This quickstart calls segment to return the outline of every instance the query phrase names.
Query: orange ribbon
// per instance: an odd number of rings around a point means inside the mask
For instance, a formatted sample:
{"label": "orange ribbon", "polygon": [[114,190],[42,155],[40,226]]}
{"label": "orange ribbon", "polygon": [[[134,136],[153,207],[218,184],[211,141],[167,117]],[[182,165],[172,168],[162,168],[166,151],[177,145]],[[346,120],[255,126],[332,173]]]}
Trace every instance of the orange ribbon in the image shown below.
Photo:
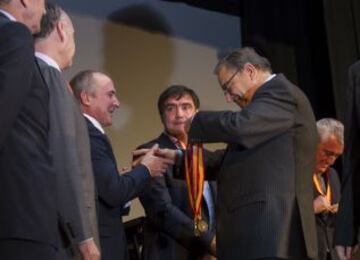
{"label": "orange ribbon", "polygon": [[328,177],[329,176],[325,173],[323,174],[326,174],[327,181],[326,194],[324,192],[321,187],[317,174],[314,174],[313,177],[314,184],[316,188],[316,189],[321,195],[326,197],[326,198],[329,202],[331,205],[331,194],[330,183]]}
{"label": "orange ribbon", "polygon": [[188,189],[188,194],[190,205],[193,211],[194,221],[201,220],[201,206],[203,194],[204,182],[204,167],[203,148],[202,144],[189,144],[187,149],[185,153],[185,165],[186,181]]}

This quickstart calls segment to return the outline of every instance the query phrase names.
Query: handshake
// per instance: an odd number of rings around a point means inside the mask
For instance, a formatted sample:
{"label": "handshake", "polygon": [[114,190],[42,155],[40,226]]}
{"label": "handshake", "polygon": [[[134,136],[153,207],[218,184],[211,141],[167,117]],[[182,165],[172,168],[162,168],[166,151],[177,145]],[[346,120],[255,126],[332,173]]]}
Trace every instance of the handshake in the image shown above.
{"label": "handshake", "polygon": [[151,148],[145,148],[136,150],[133,152],[133,156],[132,167],[136,167],[140,164],[144,165],[149,170],[151,177],[161,176],[165,173],[169,166],[174,165],[176,158],[177,153],[176,150],[168,149],[167,148],[163,149],[159,148],[158,144],[154,144]]}

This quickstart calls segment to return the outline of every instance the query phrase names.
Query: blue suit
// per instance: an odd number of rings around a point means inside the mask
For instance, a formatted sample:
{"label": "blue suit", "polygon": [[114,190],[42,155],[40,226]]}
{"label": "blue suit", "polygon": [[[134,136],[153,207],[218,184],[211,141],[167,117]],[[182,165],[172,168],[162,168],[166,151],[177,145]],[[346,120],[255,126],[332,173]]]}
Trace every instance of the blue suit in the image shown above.
{"label": "blue suit", "polygon": [[102,260],[119,260],[128,259],[128,255],[127,244],[123,224],[121,220],[121,213],[126,202],[136,197],[140,191],[150,178],[149,170],[143,165],[137,166],[131,171],[123,175],[119,175],[118,169],[111,145],[106,136],[99,130],[86,118],[89,133],[91,149],[91,157],[97,192],[98,206],[98,220],[100,241],[102,256]]}

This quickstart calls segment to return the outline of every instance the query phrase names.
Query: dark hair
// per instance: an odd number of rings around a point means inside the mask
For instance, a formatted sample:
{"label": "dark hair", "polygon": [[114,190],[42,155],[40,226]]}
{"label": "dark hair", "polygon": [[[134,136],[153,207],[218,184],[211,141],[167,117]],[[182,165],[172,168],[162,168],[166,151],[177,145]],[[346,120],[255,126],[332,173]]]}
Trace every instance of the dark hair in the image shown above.
{"label": "dark hair", "polygon": [[45,6],[46,14],[43,15],[41,21],[41,31],[33,35],[36,41],[36,39],[45,38],[53,31],[57,23],[60,19],[63,11],[62,10],[60,6],[54,3],[52,3],[48,1],[46,1]]}
{"label": "dark hair", "polygon": [[191,89],[185,86],[181,85],[171,85],[163,91],[160,95],[158,99],[158,104],[157,102],[158,109],[160,116],[162,116],[165,108],[165,102],[170,98],[176,98],[177,100],[181,98],[186,94],[190,95],[194,103],[196,109],[200,108],[200,101],[196,93]]}
{"label": "dark hair", "polygon": [[250,63],[256,68],[260,70],[272,72],[271,65],[267,58],[260,56],[253,48],[249,47],[245,47],[240,49],[230,51],[228,54],[219,61],[214,70],[214,72],[217,76],[221,68],[225,67],[231,69],[242,71],[243,68],[246,63]]}
{"label": "dark hair", "polygon": [[70,80],[69,84],[71,88],[73,91],[75,97],[79,100],[80,100],[80,95],[82,91],[84,91],[90,93],[96,89],[93,78],[94,73],[97,73],[97,71],[91,70],[83,70],[78,73]]}

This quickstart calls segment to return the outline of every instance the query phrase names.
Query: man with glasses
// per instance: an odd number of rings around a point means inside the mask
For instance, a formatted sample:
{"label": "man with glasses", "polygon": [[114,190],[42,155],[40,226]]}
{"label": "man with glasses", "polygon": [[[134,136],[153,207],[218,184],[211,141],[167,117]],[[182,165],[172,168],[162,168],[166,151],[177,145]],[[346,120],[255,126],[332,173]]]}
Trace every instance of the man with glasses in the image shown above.
{"label": "man with glasses", "polygon": [[344,127],[342,123],[332,118],[325,118],[317,121],[317,127],[319,139],[316,156],[316,164],[313,175],[314,187],[314,199],[313,203],[316,221],[319,251],[319,260],[337,260],[338,258],[334,249],[333,248],[333,241],[335,217],[338,210],[338,203],[340,199],[340,183],[338,175],[335,169],[331,167],[339,156],[343,153],[344,147]]}
{"label": "man with glasses", "polygon": [[243,109],[239,111],[197,112],[189,126],[189,141],[208,143],[223,142],[229,144],[226,151],[219,162],[220,170],[217,175],[218,187],[217,220],[217,256],[219,260],[230,259],[317,259],[317,245],[315,221],[312,204],[313,196],[312,175],[315,164],[315,158],[317,139],[315,120],[310,103],[302,91],[291,83],[281,74],[273,74],[269,61],[255,52],[252,48],[243,48],[230,53],[217,64],[215,71],[227,102],[233,102]]}

